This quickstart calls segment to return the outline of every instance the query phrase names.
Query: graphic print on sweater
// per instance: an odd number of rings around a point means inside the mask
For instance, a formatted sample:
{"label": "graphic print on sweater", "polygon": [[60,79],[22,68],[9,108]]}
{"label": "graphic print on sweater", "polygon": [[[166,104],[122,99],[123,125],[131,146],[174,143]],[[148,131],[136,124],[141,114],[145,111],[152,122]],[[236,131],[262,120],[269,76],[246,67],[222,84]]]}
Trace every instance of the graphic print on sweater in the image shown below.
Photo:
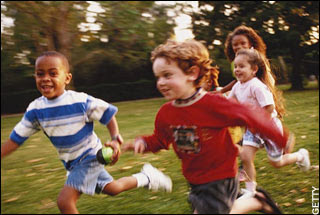
{"label": "graphic print on sweater", "polygon": [[185,151],[185,153],[197,153],[200,151],[199,138],[196,133],[196,126],[173,126],[171,127],[173,130],[173,134],[174,140],[177,146],[178,150]]}

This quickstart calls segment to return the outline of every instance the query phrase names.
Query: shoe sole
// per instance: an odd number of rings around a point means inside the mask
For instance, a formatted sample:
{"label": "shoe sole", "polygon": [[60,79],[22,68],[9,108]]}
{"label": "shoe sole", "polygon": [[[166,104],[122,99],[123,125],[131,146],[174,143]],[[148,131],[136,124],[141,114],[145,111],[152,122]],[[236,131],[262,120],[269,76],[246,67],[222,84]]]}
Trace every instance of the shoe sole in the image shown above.
{"label": "shoe sole", "polygon": [[[280,208],[279,207],[274,201],[271,197],[269,193],[260,187],[256,188],[256,191],[262,193],[265,197],[266,198],[261,197],[256,194],[254,197],[258,199],[260,201],[262,201],[266,203],[272,208],[273,212],[270,213],[273,214],[283,214]],[[261,212],[266,213],[268,212],[261,210]]]}

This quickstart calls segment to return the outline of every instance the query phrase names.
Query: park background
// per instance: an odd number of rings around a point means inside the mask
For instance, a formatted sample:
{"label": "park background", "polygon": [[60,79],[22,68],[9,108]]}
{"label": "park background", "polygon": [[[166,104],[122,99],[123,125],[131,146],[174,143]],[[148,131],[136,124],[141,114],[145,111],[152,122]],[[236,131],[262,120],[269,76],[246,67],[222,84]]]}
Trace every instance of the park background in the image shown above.
{"label": "park background", "polygon": [[[223,86],[233,79],[229,64],[223,52],[224,42],[228,33],[241,24],[254,28],[264,40],[267,46],[267,54],[278,80],[277,84],[284,92],[289,113],[285,120],[286,125],[296,134],[298,142],[295,149],[304,147],[311,151],[313,166],[311,174],[303,174],[295,167],[287,167],[277,170],[268,165],[263,151],[257,155],[258,176],[261,184],[272,194],[286,213],[311,213],[312,207],[311,196],[312,186],[319,188],[319,173],[317,167],[319,163],[319,96],[318,92],[319,64],[319,1],[274,1],[270,2],[250,1],[214,1],[208,2],[198,1],[195,6],[185,2],[179,2],[167,4],[150,1],[107,1],[93,2],[71,1],[1,1],[1,144],[7,139],[13,127],[21,118],[28,104],[40,95],[36,89],[33,76],[35,59],[43,51],[54,50],[64,53],[68,58],[72,66],[73,80],[70,89],[82,91],[115,104],[119,107],[119,126],[125,138],[130,141],[138,134],[152,132],[154,117],[158,109],[164,102],[156,88],[149,55],[153,49],[167,39],[175,37],[176,19],[181,14],[191,17],[190,29],[196,39],[200,40],[208,47],[214,65],[218,66],[220,71],[219,82]],[[47,138],[42,134],[36,134],[13,155],[6,158],[5,163],[1,162],[1,213],[59,213],[54,201],[64,182],[64,171],[54,149]],[[160,193],[155,194],[148,191],[134,191],[115,197],[96,196],[92,197],[83,196],[79,201],[79,209],[81,213],[191,213],[187,203],[187,184],[181,175],[179,162],[171,151],[157,154],[135,157],[125,152],[116,166],[106,167],[116,178],[138,171],[144,161],[149,161],[161,168],[173,178],[175,186],[173,194],[168,195]],[[95,129],[99,137],[104,140],[109,138],[103,128],[97,125]],[[99,10],[92,9],[92,5],[99,5]]]}

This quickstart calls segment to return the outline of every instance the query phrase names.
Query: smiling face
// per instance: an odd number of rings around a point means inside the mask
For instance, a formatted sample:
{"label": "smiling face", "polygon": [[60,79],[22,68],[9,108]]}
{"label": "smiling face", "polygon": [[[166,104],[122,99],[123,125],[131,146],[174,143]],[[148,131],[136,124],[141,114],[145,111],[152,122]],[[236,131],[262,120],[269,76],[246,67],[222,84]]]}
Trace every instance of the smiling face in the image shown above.
{"label": "smiling face", "polygon": [[185,74],[182,69],[178,66],[177,62],[173,60],[167,59],[163,57],[159,57],[154,60],[153,66],[153,70],[154,74],[157,79],[157,87],[161,94],[168,100],[184,99],[188,98],[193,95],[196,91],[194,84],[195,79],[196,81],[197,76],[197,72],[190,72],[190,74]]}
{"label": "smiling face", "polygon": [[249,58],[247,55],[241,54],[239,55],[237,55],[234,61],[234,72],[238,81],[239,81],[242,83],[244,83],[250,80],[254,77],[255,77],[258,70],[258,68],[257,66],[253,66],[248,62]]}
{"label": "smiling face", "polygon": [[247,37],[247,36],[239,34],[240,35],[235,35],[232,39],[232,48],[235,54],[241,49],[248,49],[252,47],[252,45]]}
{"label": "smiling face", "polygon": [[65,89],[66,85],[70,83],[72,77],[71,73],[68,72],[66,67],[63,63],[62,59],[56,56],[42,56],[37,59],[35,69],[35,77],[37,89],[39,90],[42,95],[49,99],[54,99],[63,94]]}

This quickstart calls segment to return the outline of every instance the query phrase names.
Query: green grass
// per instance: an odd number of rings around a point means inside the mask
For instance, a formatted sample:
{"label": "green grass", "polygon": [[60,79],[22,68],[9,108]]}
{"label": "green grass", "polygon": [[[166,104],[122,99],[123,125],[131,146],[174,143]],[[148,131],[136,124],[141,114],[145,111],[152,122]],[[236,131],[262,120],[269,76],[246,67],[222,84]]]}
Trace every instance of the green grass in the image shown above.
{"label": "green grass", "polygon": [[[24,213],[45,214],[59,213],[56,203],[56,199],[65,181],[65,171],[62,164],[58,159],[55,149],[43,133],[39,132],[27,140],[18,150],[1,161],[1,214],[20,214]],[[190,214],[191,210],[187,202],[188,190],[187,183],[181,173],[179,162],[172,149],[155,154],[147,154],[134,156],[132,152],[126,152],[122,154],[120,160],[113,166],[105,166],[115,179],[135,173],[139,171],[144,162],[149,162],[171,176],[174,184],[173,193],[153,192],[143,189],[136,189],[125,192],[113,197],[104,195],[82,195],[77,204],[80,213],[89,214]],[[258,184],[268,190],[286,214],[312,214],[312,186],[319,188],[319,170],[314,168],[306,173],[301,172],[296,165],[291,165],[278,169],[273,168],[268,162],[265,150],[259,150],[255,160]],[[282,86],[289,114],[285,119],[285,124],[295,133],[297,141],[294,151],[302,147],[307,148],[310,152],[311,163],[315,166],[319,166],[319,91],[313,86],[304,91],[286,91],[289,86]],[[166,101],[161,98],[114,103],[119,109],[117,118],[122,135],[126,141],[131,141],[138,135],[152,133],[154,125],[154,118],[158,109]],[[22,115],[1,117],[1,143],[5,142],[16,123],[21,119]],[[103,141],[110,139],[107,129],[99,123],[95,123],[95,131]]]}

